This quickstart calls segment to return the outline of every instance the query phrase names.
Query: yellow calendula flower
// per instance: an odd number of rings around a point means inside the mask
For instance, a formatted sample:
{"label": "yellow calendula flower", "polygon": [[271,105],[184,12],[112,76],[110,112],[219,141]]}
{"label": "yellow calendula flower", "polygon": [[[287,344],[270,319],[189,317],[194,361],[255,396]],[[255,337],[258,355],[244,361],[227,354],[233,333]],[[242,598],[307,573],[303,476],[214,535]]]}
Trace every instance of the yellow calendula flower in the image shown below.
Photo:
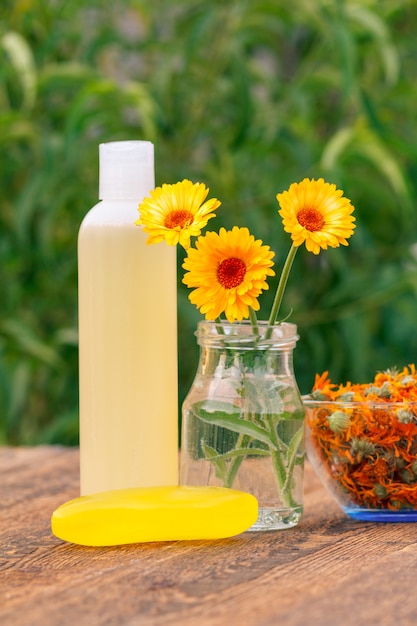
{"label": "yellow calendula flower", "polygon": [[147,242],[149,244],[157,243],[165,240],[168,245],[182,245],[186,250],[190,245],[190,238],[199,236],[202,229],[206,226],[209,219],[215,217],[214,211],[221,203],[215,198],[204,202],[210,190],[202,183],[193,183],[185,178],[183,181],[172,184],[164,184],[150,192],[150,196],[144,199],[138,208],[140,216],[134,224],[142,226],[144,231],[149,235]]}
{"label": "yellow calendula flower", "polygon": [[335,185],[327,183],[321,178],[317,180],[306,178],[299,183],[292,183],[288,190],[276,195],[281,208],[278,212],[282,218],[285,231],[291,234],[294,246],[299,246],[304,242],[307,250],[315,254],[319,253],[321,249],[334,248],[341,244],[348,245],[346,239],[353,234],[355,226],[355,219],[352,215],[354,208],[351,204],[349,199],[343,197],[343,191],[337,189]]}
{"label": "yellow calendula flower", "polygon": [[256,240],[247,228],[234,227],[230,232],[221,227],[219,233],[209,232],[197,239],[195,248],[190,248],[182,267],[186,270],[183,281],[187,286],[194,289],[189,296],[190,300],[208,320],[216,320],[223,312],[229,322],[239,321],[249,317],[249,307],[255,311],[259,310],[258,296],[269,287],[265,278],[276,273],[271,269],[274,253],[260,240]]}

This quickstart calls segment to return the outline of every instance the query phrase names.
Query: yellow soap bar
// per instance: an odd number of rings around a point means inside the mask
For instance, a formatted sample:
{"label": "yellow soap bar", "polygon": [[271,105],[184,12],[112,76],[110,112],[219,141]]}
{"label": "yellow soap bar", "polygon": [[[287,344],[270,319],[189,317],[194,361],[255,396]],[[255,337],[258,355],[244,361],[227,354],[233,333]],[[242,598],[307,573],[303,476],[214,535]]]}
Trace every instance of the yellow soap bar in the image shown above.
{"label": "yellow soap bar", "polygon": [[243,532],[256,522],[258,511],[258,504],[256,498],[250,494],[232,489],[216,487],[168,486],[166,487],[153,487],[133,488],[103,492],[74,499],[62,505],[52,513],[51,524],[52,532],[56,537],[72,543],[89,546],[109,546],[143,542],[226,538]]}

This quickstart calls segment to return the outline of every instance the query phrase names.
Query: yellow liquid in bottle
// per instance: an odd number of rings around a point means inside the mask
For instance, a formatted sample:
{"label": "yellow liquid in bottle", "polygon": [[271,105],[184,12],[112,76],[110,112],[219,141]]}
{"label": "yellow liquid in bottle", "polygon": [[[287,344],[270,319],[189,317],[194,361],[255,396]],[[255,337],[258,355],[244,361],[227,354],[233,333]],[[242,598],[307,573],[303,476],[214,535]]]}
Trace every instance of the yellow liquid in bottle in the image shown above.
{"label": "yellow liquid in bottle", "polygon": [[138,217],[137,204],[130,201],[106,201],[93,208],[84,220],[80,228],[78,249],[79,277],[80,460],[81,495],[102,491],[134,487],[173,485],[178,483],[177,339],[176,312],[176,249],[165,244],[145,245],[147,235],[134,222]]}

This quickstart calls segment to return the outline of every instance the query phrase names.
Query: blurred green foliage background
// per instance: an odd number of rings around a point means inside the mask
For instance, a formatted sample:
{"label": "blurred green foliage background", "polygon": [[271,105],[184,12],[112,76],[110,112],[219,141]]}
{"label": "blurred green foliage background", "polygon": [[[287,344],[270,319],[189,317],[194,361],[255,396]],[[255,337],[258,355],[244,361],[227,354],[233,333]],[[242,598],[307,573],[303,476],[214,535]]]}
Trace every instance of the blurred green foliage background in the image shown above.
{"label": "blurred green foliage background", "polygon": [[[97,202],[99,142],[142,138],[155,142],[157,183],[178,181],[185,177],[206,183],[223,204],[210,227],[244,225],[275,250],[278,272],[291,245],[277,212],[276,194],[305,177],[322,177],[342,188],[356,207],[357,229],[349,246],[312,255],[303,248],[296,257],[283,305],[282,316],[293,309],[291,320],[298,325],[301,338],[295,353],[295,368],[301,392],[309,392],[316,373],[328,369],[335,382],[370,380],[376,371],[417,361],[417,121],[416,116],[417,0],[152,0],[2,0],[0,11],[0,443],[21,444],[45,442],[78,443],[77,274],[76,242],[79,225],[86,212]],[[198,361],[193,331],[200,316],[188,300],[179,274],[180,401],[190,386]],[[262,297],[262,309],[267,316],[275,284]]]}

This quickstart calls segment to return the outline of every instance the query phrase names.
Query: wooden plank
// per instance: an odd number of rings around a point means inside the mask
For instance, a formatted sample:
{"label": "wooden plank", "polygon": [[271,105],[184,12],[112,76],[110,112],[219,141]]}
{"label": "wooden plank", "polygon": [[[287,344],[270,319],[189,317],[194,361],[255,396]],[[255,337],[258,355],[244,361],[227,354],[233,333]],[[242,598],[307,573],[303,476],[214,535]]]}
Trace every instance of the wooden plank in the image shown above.
{"label": "wooden plank", "polygon": [[282,623],[291,626],[382,624],[401,626],[414,623],[417,606],[413,575],[417,562],[417,526],[413,524],[384,524],[358,523],[346,518],[322,487],[309,466],[306,471],[305,514],[299,526],[293,529],[268,533],[245,533],[229,540],[143,544],[110,548],[87,548],[63,543],[50,534],[50,516],[53,510],[65,501],[78,495],[78,450],[55,447],[0,449],[1,510],[0,515],[0,625],[5,626],[124,626],[219,625],[276,626]]}

